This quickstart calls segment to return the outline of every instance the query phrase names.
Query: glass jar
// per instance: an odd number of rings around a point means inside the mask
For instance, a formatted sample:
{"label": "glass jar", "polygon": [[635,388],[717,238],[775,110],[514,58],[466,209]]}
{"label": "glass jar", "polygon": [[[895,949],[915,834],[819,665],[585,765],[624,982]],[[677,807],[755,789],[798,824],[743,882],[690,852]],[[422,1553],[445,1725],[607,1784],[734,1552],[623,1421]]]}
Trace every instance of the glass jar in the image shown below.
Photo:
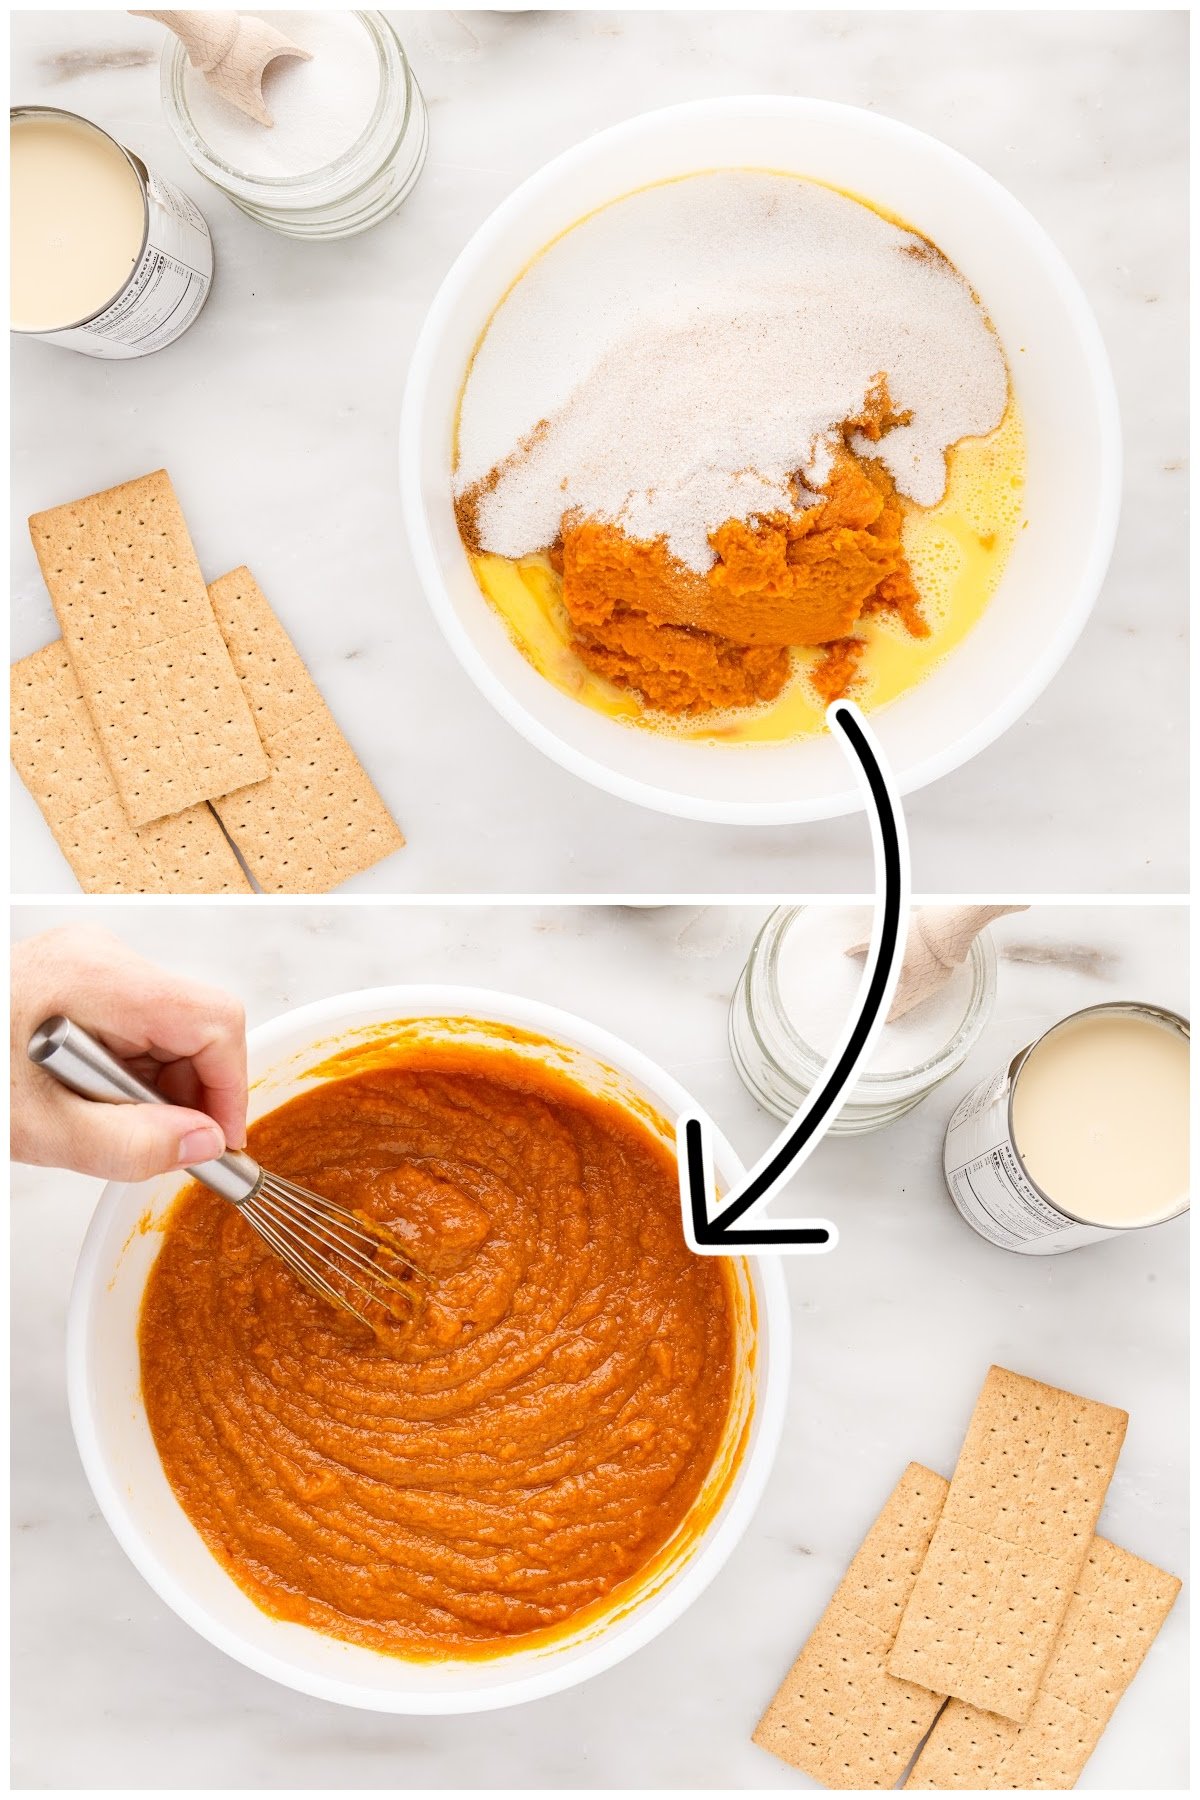
{"label": "glass jar", "polygon": [[193,166],[255,220],[280,233],[298,238],[335,239],[355,235],[382,221],[399,207],[419,177],[428,148],[428,120],[424,100],[395,31],[381,12],[354,13],[367,32],[379,60],[379,93],[373,114],[358,141],[326,166],[303,175],[267,176],[247,174],[221,159],[201,136],[188,105],[186,78],[189,66],[183,43],[169,35],[161,61],[161,94],[166,118]]}
{"label": "glass jar", "polygon": [[[803,1104],[826,1067],[827,1055],[804,1042],[784,1008],[778,978],[779,954],[786,932],[805,908],[785,907],[774,910],[758,933],[734,995],[729,1013],[729,1042],[734,1063],[743,1082],[756,1101],[781,1120],[790,1120]],[[973,940],[966,960],[971,983],[964,1014],[938,1053],[910,1069],[861,1074],[829,1128],[830,1135],[855,1135],[875,1130],[912,1109],[961,1065],[986,1024],[995,999],[997,958],[987,930]]]}

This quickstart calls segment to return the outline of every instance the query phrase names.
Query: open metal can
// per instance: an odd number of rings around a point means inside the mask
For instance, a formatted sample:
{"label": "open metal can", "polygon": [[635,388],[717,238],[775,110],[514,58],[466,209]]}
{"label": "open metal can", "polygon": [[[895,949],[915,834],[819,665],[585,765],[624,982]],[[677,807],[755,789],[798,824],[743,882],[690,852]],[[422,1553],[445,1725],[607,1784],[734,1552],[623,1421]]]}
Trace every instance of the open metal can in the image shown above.
{"label": "open metal can", "polygon": [[1042,1189],[1030,1174],[1014,1133],[1014,1099],[1021,1073],[1033,1052],[1064,1027],[1098,1015],[1138,1015],[1190,1041],[1190,1024],[1177,1014],[1147,1003],[1108,1003],[1068,1015],[1019,1052],[1004,1069],[972,1090],[953,1113],[944,1136],[943,1165],[950,1196],[959,1213],[978,1234],[1001,1248],[1027,1255],[1055,1255],[1107,1238],[1165,1223],[1189,1210],[1186,1194],[1172,1212],[1125,1223],[1099,1223],[1069,1211]]}
{"label": "open metal can", "polygon": [[147,355],[173,342],[191,325],[207,300],[212,281],[213,251],[209,230],[202,214],[181,191],[149,169],[141,159],[91,121],[61,109],[34,106],[10,108],[10,129],[17,130],[26,122],[60,123],[93,135],[126,162],[141,198],[142,222],[141,243],[126,279],[89,316],[49,321],[45,327],[27,328],[13,321],[14,335],[62,345],[98,359],[129,359]]}

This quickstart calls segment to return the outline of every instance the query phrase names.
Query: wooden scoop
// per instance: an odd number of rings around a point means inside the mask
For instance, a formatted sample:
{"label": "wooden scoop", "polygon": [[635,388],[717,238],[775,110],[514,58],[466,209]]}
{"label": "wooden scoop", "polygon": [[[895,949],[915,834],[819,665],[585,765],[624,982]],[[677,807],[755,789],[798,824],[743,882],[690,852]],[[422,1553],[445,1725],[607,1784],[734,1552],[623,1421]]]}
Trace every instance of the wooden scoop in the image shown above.
{"label": "wooden scoop", "polygon": [[273,60],[285,56],[311,61],[311,52],[302,49],[265,21],[232,11],[153,11],[132,9],[133,15],[157,20],[168,27],[184,44],[190,62],[224,98],[260,125],[270,128],[274,122],[264,100],[262,88],[263,73]]}
{"label": "wooden scoop", "polygon": [[[949,979],[955,967],[963,962],[974,940],[989,923],[1002,916],[1028,909],[1019,905],[964,905],[947,907],[925,907],[917,909],[910,921],[906,950],[888,1021],[895,1022],[938,991]],[[865,955],[870,943],[866,938],[847,947],[846,955]]]}

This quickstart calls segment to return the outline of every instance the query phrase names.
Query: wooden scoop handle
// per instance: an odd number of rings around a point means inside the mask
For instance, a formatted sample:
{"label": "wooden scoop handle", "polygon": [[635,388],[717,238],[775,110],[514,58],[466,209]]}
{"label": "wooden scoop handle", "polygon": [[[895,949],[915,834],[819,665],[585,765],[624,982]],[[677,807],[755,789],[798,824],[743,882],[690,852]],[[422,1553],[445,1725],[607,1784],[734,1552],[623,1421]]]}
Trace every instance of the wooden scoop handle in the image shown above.
{"label": "wooden scoop handle", "polygon": [[152,19],[163,24],[181,40],[192,64],[197,70],[207,73],[218,66],[227,56],[239,32],[239,14],[235,11],[156,11],[132,9],[132,15]]}
{"label": "wooden scoop handle", "polygon": [[[911,914],[907,945],[888,1020],[893,1023],[938,991],[969,952],[972,942],[988,924],[1007,914],[1026,910],[1025,905],[974,904],[951,907],[922,907]],[[846,955],[857,956],[865,953],[870,941],[862,938],[846,948]]]}
{"label": "wooden scoop handle", "polygon": [[167,26],[183,43],[190,62],[223,97],[257,123],[269,129],[274,123],[262,92],[263,73],[269,64],[282,56],[311,61],[311,53],[295,44],[267,21],[236,12],[170,11],[135,11],[134,15],[153,19]]}

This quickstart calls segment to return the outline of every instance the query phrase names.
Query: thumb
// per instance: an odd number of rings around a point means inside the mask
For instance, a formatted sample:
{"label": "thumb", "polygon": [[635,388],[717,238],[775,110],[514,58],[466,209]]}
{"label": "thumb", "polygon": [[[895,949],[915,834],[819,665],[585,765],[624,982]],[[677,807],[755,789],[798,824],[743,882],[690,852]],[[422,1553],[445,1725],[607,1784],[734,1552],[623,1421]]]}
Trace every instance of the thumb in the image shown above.
{"label": "thumb", "polygon": [[226,1146],[222,1130],[211,1118],[191,1108],[152,1104],[100,1105],[70,1096],[74,1103],[65,1122],[65,1141],[59,1157],[63,1164],[79,1172],[111,1180],[138,1181],[221,1156]]}

